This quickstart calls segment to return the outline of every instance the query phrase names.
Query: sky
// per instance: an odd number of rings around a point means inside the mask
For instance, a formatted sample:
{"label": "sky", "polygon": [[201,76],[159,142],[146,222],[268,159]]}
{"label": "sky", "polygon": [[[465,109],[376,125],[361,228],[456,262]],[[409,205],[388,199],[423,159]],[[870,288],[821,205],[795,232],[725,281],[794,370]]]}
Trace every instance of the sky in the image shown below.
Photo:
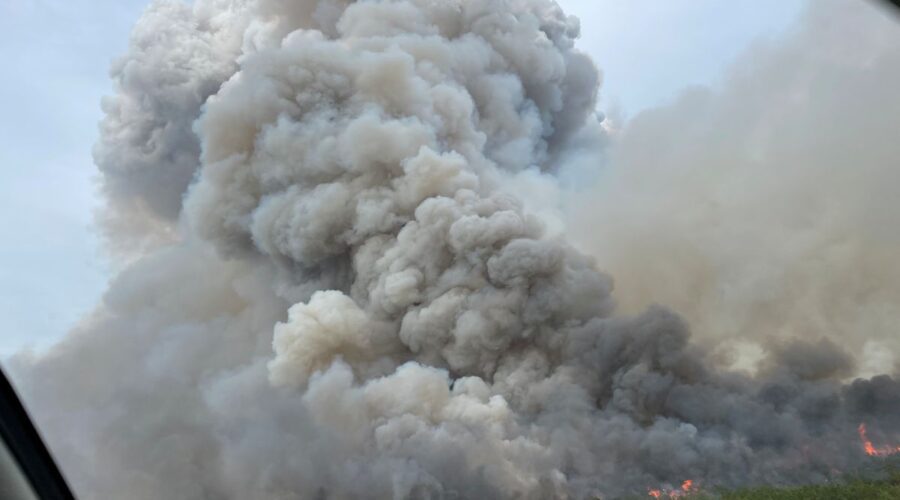
{"label": "sky", "polygon": [[[113,91],[107,72],[111,61],[126,50],[129,30],[147,2],[132,0],[1,0],[0,5],[0,60],[4,61],[4,72],[0,82],[0,205],[0,284],[0,359],[22,349],[43,349],[62,336],[100,300],[111,270],[92,222],[100,204],[96,195],[97,175],[90,152],[97,137],[101,97]],[[781,34],[799,14],[806,0],[561,0],[563,10],[581,18],[582,36],[579,47],[591,55],[605,75],[598,109],[612,116],[628,117],[671,100],[686,86],[713,85],[735,57],[754,42]]]}

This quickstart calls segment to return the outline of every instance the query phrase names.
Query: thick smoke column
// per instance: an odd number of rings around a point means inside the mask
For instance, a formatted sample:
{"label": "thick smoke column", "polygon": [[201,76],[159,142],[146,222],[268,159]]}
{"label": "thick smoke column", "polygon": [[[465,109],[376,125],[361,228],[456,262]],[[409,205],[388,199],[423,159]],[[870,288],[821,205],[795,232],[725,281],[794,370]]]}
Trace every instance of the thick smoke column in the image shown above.
{"label": "thick smoke column", "polygon": [[821,480],[864,460],[855,429],[862,419],[884,432],[900,429],[900,384],[885,376],[844,386],[835,381],[852,371],[853,360],[831,341],[794,342],[777,349],[771,368],[756,378],[716,371],[676,314],[655,306],[635,316],[613,316],[612,281],[585,256],[547,232],[510,189],[525,172],[553,172],[591,118],[600,76],[590,60],[572,48],[580,27],[551,1],[484,1],[306,2],[199,0],[190,7],[164,2],[153,4],[136,27],[130,54],[115,66],[121,93],[109,101],[97,155],[114,216],[107,228],[114,243],[130,246],[163,228],[171,242],[147,251],[115,279],[99,309],[51,352],[36,359],[19,358],[16,377],[78,493],[85,498],[579,498],[644,493],[647,486],[697,479],[707,484],[786,483]]}

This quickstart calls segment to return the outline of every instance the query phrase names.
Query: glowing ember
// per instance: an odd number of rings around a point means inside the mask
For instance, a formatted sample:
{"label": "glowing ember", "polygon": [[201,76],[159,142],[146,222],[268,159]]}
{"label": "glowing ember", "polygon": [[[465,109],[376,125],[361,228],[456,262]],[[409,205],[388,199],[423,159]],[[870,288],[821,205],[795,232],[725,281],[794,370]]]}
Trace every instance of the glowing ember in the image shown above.
{"label": "glowing ember", "polygon": [[861,440],[862,440],[865,452],[867,455],[881,457],[888,456],[896,453],[900,453],[900,446],[884,446],[876,448],[871,441],[867,438],[866,431],[866,427],[864,423],[861,423],[858,428],[858,432]]}
{"label": "glowing ember", "polygon": [[677,498],[681,498],[692,492],[697,490],[694,486],[694,480],[685,480],[682,484],[680,488],[673,488],[649,489],[648,492],[649,496],[659,499],[664,498],[670,499]]}

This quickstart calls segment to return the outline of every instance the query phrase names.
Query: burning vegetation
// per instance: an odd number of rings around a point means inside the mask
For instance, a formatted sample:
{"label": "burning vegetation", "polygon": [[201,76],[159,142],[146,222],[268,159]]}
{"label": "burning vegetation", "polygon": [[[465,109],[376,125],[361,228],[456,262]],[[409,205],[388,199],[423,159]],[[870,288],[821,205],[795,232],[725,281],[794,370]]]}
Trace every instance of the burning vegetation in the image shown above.
{"label": "burning vegetation", "polygon": [[867,428],[865,423],[860,423],[858,427],[858,433],[863,445],[864,450],[867,455],[875,457],[887,457],[895,454],[900,453],[900,446],[883,445],[876,447],[867,435]]}
{"label": "burning vegetation", "polygon": [[693,480],[684,480],[679,488],[671,488],[649,489],[648,496],[658,499],[667,499],[682,498],[699,491],[699,487],[695,485]]}

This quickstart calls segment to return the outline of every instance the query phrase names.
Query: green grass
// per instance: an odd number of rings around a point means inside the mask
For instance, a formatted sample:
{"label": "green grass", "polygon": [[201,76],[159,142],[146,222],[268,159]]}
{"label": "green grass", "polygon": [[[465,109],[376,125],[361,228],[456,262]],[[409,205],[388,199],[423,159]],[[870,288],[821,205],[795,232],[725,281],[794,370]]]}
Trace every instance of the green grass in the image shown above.
{"label": "green grass", "polygon": [[900,499],[900,482],[877,481],[855,481],[840,485],[825,485],[807,486],[792,488],[781,488],[763,487],[723,493],[720,498],[724,500],[858,500],[862,499],[883,500],[895,500]]}
{"label": "green grass", "polygon": [[887,479],[876,480],[857,478],[849,478],[846,482],[838,484],[814,485],[781,488],[773,487],[756,487],[731,491],[702,491],[679,498],[683,500],[900,500],[900,469],[892,466],[887,473]]}

